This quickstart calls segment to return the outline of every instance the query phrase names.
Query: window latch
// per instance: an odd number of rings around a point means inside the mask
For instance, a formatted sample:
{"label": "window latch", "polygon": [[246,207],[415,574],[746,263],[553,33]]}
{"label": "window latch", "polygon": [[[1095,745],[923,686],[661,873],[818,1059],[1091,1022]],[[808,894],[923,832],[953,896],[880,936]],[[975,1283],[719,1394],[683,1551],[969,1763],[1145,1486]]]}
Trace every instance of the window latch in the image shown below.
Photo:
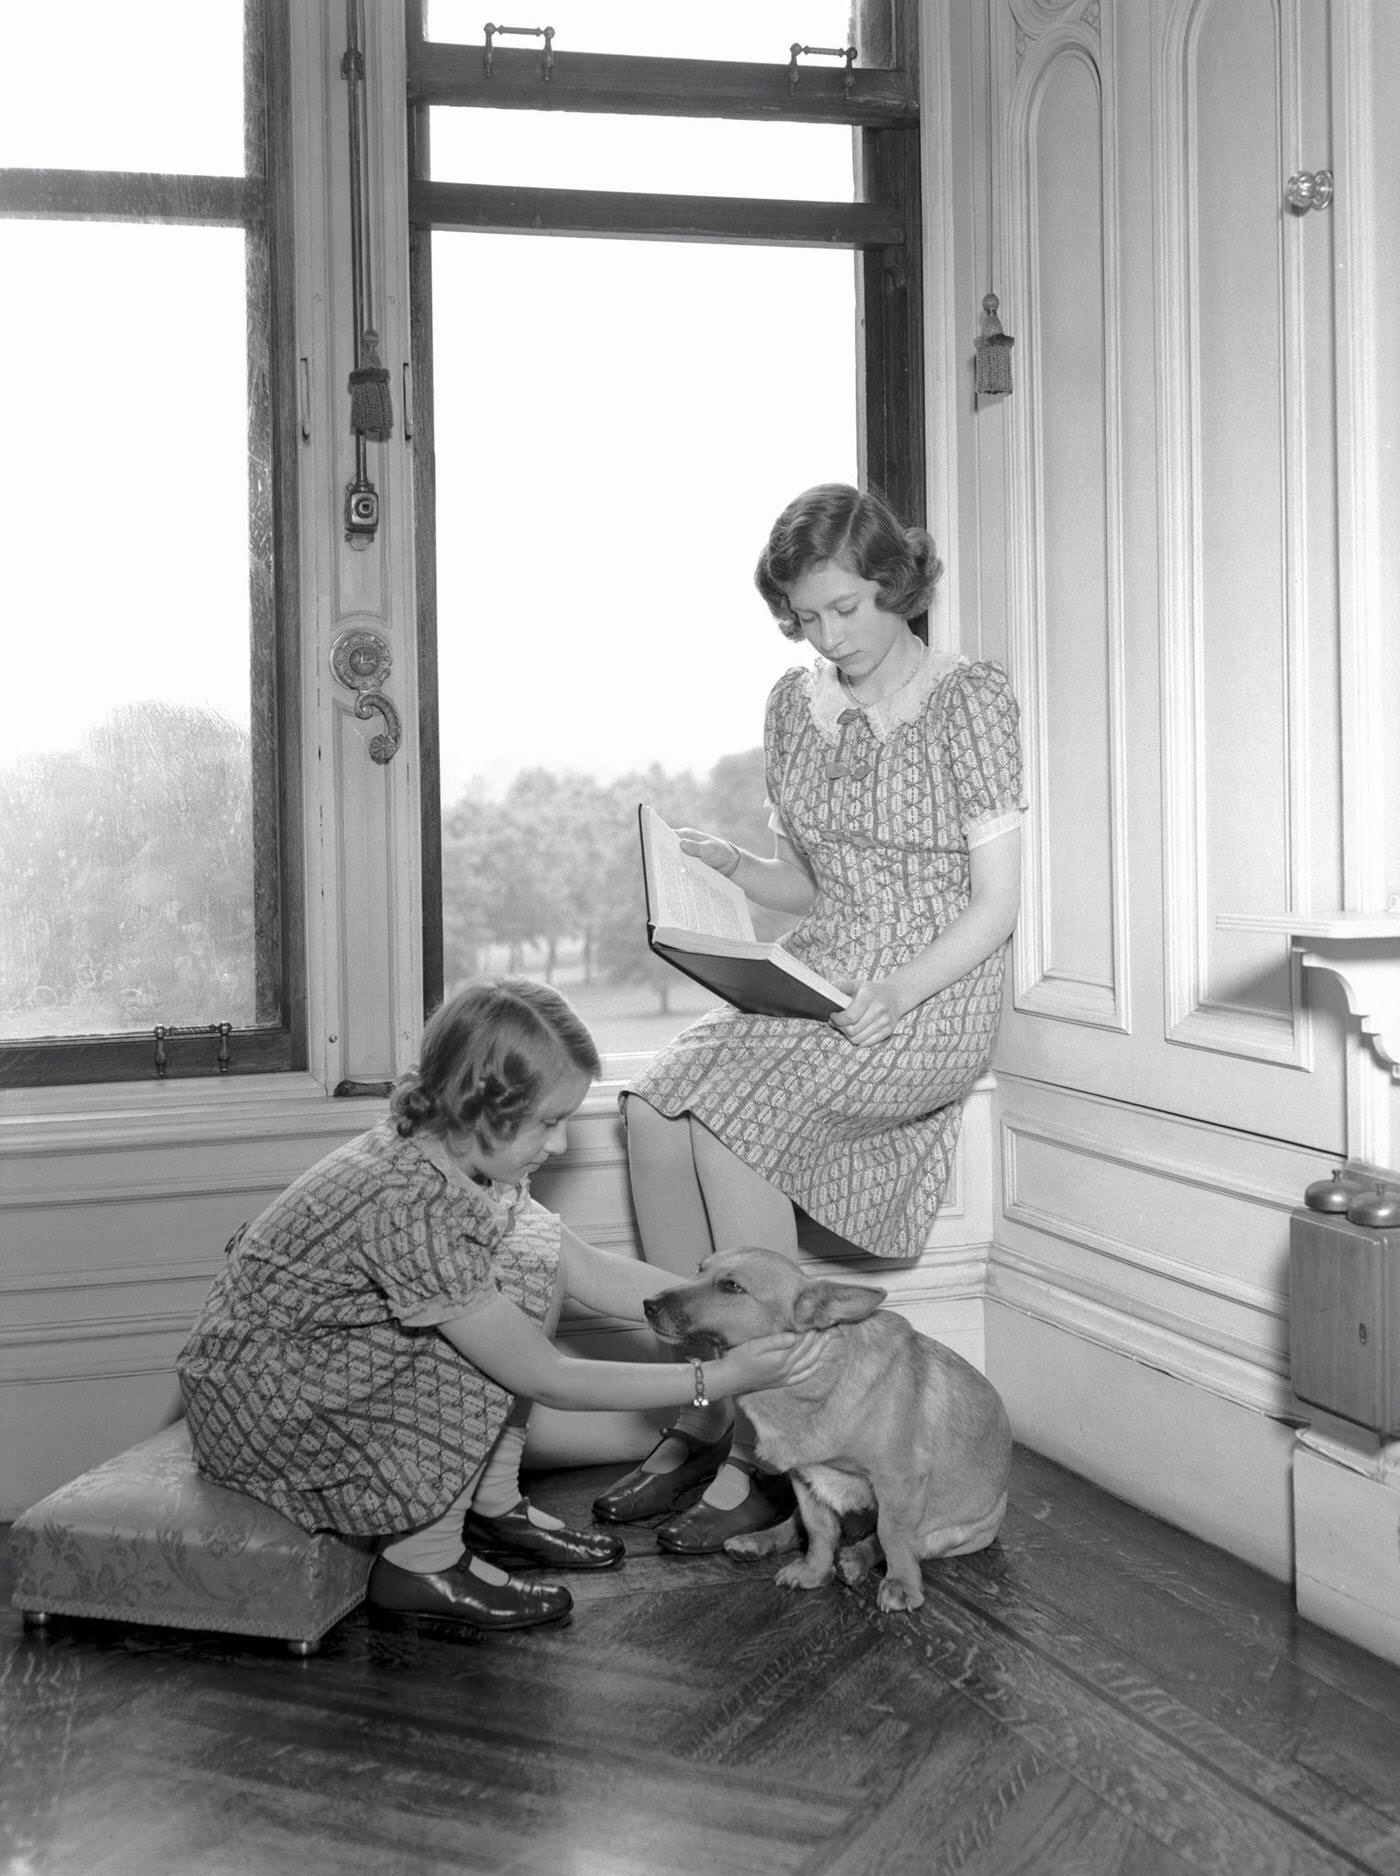
{"label": "window latch", "polygon": [[789,92],[795,92],[800,78],[798,59],[815,55],[836,57],[845,60],[845,71],[843,88],[846,98],[850,97],[853,85],[853,68],[857,53],[857,47],[834,48],[802,45],[795,42],[790,46],[789,75]]}
{"label": "window latch", "polygon": [[542,38],[544,42],[542,58],[542,78],[544,82],[550,81],[553,62],[553,40],[556,32],[553,26],[523,28],[499,25],[487,21],[484,27],[484,75],[490,79],[493,69],[494,50],[493,39],[499,35],[528,36]]}
{"label": "window latch", "polygon": [[392,669],[392,656],[389,644],[380,634],[365,628],[353,628],[340,634],[332,646],[330,660],[333,674],[342,685],[357,692],[353,713],[358,719],[367,720],[377,713],[383,718],[384,729],[370,740],[369,757],[378,765],[387,765],[398,751],[402,740],[402,723],[397,708],[382,688]]}
{"label": "window latch", "polygon": [[216,1061],[219,1074],[226,1074],[232,1060],[230,1042],[233,1025],[226,1021],[204,1025],[182,1026],[155,1025],[153,1033],[155,1041],[154,1065],[157,1078],[166,1078],[168,1063],[167,1038],[217,1035],[219,1041]]}

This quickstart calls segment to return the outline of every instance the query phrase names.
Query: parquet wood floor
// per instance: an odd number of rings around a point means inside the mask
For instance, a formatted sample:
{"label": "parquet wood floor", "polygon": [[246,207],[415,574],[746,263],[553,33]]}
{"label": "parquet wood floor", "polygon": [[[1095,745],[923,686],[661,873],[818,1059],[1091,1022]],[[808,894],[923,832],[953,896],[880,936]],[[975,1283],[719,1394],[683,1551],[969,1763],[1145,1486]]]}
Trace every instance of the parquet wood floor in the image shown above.
{"label": "parquet wood floor", "polygon": [[[471,1644],[380,1633],[353,1616],[309,1662],[227,1639],[69,1622],[46,1638],[25,1635],[5,1596],[0,1621],[0,1876],[765,1876],[1185,1876],[1309,1876],[1400,1871],[1400,1671],[1295,1618],[1288,1589],[1021,1450],[1003,1537],[988,1553],[925,1569],[927,1603],[914,1615],[881,1617],[870,1584],[806,1594],[777,1590],[772,1565],[666,1558],[635,1528],[621,1570],[570,1579],[577,1605],[570,1625]],[[579,1522],[615,1468],[553,1474],[535,1485],[536,1500]]]}

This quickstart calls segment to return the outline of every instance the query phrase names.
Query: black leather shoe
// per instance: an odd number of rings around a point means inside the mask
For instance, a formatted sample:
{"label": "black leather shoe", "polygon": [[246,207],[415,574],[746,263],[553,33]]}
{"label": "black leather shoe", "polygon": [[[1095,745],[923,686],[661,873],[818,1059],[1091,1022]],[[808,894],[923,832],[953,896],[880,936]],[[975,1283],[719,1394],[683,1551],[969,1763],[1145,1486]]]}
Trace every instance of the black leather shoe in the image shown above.
{"label": "black leather shoe", "polygon": [[795,1509],[795,1495],[787,1475],[765,1473],[743,1466],[749,1473],[749,1492],[738,1506],[727,1510],[700,1503],[657,1528],[655,1537],[658,1548],[674,1554],[696,1555],[722,1551],[727,1538],[767,1528],[785,1521]]}
{"label": "black leather shoe", "polygon": [[621,1540],[607,1533],[566,1529],[544,1529],[529,1521],[528,1501],[523,1499],[508,1513],[489,1518],[468,1510],[461,1531],[468,1549],[484,1560],[506,1568],[541,1566],[553,1569],[601,1570],[618,1565],[627,1553]]}
{"label": "black leather shoe", "polygon": [[373,1564],[365,1597],[372,1617],[397,1621],[412,1619],[417,1625],[484,1631],[525,1628],[561,1620],[573,1608],[570,1593],[560,1586],[511,1580],[496,1586],[469,1572],[465,1559],[443,1572],[421,1574],[407,1571],[379,1556]]}
{"label": "black leather shoe", "polygon": [[593,1501],[593,1516],[607,1522],[633,1522],[675,1511],[712,1481],[728,1453],[731,1436],[728,1431],[715,1442],[700,1442],[683,1432],[668,1428],[661,1439],[678,1438],[686,1444],[688,1455],[677,1468],[661,1473],[649,1472],[638,1466]]}

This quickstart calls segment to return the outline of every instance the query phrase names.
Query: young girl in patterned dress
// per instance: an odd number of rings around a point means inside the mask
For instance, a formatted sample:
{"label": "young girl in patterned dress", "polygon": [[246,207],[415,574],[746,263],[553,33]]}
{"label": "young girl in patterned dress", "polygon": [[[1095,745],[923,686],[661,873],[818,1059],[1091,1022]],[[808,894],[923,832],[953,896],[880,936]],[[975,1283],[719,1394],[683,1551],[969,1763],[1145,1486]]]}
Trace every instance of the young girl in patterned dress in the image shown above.
{"label": "young girl in patterned dress", "polygon": [[[764,859],[707,833],[679,829],[683,848],[738,883],[753,902],[798,916],[783,945],[853,995],[829,1024],[715,1011],[663,1050],[623,1096],[634,1201],[646,1259],[685,1275],[715,1247],[759,1242],[797,1257],[795,1207],[869,1255],[911,1260],[921,1253],[949,1173],[964,1094],[988,1066],[1000,1008],[1003,954],[1019,905],[1021,782],[1016,706],[999,667],[932,650],[911,621],[925,612],[942,569],[929,534],[901,523],[877,496],[835,483],[806,490],[778,517],[756,571],[756,584],[783,631],[820,654],[814,666],[786,671],[768,697],[764,741],[774,854]],[[779,1521],[791,1503],[785,1481],[758,1472],[741,1416],[731,1449],[728,1408],[683,1412],[642,1465],[594,1503],[597,1516],[622,1522],[672,1511],[710,1481],[702,1501],[656,1531],[661,1547],[686,1553],[719,1549],[727,1537]]]}
{"label": "young girl in patterned dress", "polygon": [[572,1605],[566,1588],[512,1577],[502,1566],[599,1570],[621,1561],[624,1546],[606,1532],[569,1530],[522,1498],[518,1473],[532,1401],[560,1408],[663,1408],[797,1379],[812,1366],[814,1337],[775,1336],[703,1365],[569,1360],[551,1342],[565,1294],[606,1315],[643,1322],[643,1299],[669,1285],[669,1272],[591,1249],[528,1195],[528,1175],[567,1144],[566,1126],[600,1068],[592,1037],[559,994],[524,978],[469,985],[428,1022],[418,1067],[396,1086],[385,1121],[323,1158],[236,1236],[178,1364],[196,1458],[207,1476],[270,1504],[306,1529],[387,1538],[371,1570],[367,1600],[379,1613],[476,1629],[518,1628],[559,1619]]}

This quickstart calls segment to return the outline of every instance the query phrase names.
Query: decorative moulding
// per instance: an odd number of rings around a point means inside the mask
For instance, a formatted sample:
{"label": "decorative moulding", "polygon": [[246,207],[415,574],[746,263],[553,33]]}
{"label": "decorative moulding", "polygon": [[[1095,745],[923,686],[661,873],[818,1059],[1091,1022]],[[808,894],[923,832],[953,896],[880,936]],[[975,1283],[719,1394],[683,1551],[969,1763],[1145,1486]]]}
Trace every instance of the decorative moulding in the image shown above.
{"label": "decorative moulding", "polygon": [[1341,987],[1349,1010],[1374,1051],[1395,1078],[1400,1079],[1400,914],[1345,914],[1317,919],[1298,914],[1274,915],[1220,915],[1216,922],[1223,928],[1275,932],[1288,936],[1302,967],[1331,974]]}

